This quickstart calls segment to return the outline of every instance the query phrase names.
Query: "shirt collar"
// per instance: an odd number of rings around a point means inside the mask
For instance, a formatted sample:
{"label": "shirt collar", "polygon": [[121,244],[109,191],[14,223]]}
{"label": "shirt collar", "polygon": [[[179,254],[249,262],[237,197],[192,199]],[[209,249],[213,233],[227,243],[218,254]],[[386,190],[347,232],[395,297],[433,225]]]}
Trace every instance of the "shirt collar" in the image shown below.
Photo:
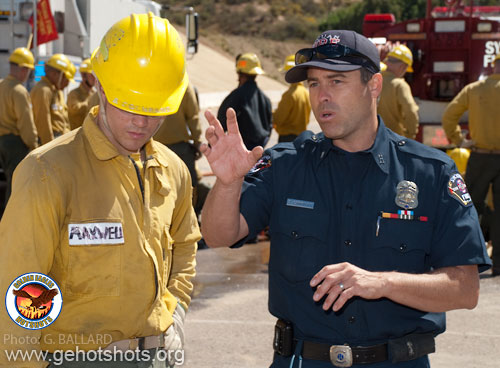
{"label": "shirt collar", "polygon": [[[360,152],[370,153],[378,167],[386,174],[390,173],[389,172],[389,160],[390,142],[389,138],[388,131],[380,116],[378,116],[378,121],[379,123],[376,136],[374,143],[371,148]],[[333,144],[331,139],[326,137],[322,133],[317,136],[321,136],[325,138],[320,142],[320,161],[327,156],[330,151],[337,149]]]}
{"label": "shirt collar", "polygon": [[[110,160],[121,155],[113,144],[109,140],[98,126],[96,122],[96,117],[99,111],[99,106],[95,106],[90,111],[90,112],[85,119],[82,127],[84,134],[88,140],[91,148],[97,158],[103,161]],[[157,149],[156,143],[151,139],[145,144],[145,152],[148,159],[148,166],[168,166],[168,162],[167,158],[161,151]]]}

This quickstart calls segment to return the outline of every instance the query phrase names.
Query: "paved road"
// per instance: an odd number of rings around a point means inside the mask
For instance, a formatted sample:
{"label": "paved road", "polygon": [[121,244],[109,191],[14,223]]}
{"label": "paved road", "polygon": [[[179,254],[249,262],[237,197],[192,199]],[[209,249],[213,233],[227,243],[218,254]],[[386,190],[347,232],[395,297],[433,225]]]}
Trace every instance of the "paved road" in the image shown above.
{"label": "paved road", "polygon": [[[266,241],[255,245],[247,245],[240,249],[209,249],[198,252],[198,274],[195,281],[195,291],[186,322],[187,343],[185,368],[248,368],[269,367],[272,355],[272,343],[274,319],[267,311],[267,267],[261,263],[262,250],[269,246]],[[478,307],[472,311],[460,310],[449,312],[447,332],[437,338],[437,353],[431,355],[432,368],[500,368],[500,277],[490,278],[488,273],[481,278],[481,293]]]}

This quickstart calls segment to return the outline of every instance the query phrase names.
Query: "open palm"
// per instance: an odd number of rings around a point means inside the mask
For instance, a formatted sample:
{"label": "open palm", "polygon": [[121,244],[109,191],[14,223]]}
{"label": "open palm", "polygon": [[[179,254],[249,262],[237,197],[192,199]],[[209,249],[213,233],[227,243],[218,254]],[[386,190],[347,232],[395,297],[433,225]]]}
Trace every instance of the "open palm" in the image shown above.
{"label": "open palm", "polygon": [[227,121],[227,133],[225,133],[220,123],[214,115],[209,111],[205,111],[205,116],[209,124],[205,134],[208,144],[203,144],[200,148],[201,152],[205,155],[213,172],[222,183],[228,185],[242,179],[254,165],[262,155],[264,149],[260,146],[256,147],[251,151],[247,151],[239,131],[235,112],[231,107],[226,111]]}

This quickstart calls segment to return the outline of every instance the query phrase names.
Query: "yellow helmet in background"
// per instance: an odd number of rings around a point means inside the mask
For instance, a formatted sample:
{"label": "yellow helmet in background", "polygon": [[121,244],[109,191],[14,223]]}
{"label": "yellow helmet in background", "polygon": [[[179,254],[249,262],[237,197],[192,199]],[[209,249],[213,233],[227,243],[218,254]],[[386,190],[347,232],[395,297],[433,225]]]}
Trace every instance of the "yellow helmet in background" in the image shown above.
{"label": "yellow helmet in background", "polygon": [[295,66],[295,54],[291,54],[286,57],[283,66],[278,70],[285,72],[286,72]]}
{"label": "yellow helmet in background", "polygon": [[470,156],[470,150],[463,148],[453,148],[455,149],[450,149],[445,152],[454,160],[454,161],[461,175],[464,175],[466,170],[468,160]]}
{"label": "yellow helmet in background", "polygon": [[79,68],[80,73],[92,73],[92,69],[90,57],[82,61]]}
{"label": "yellow helmet in background", "polygon": [[63,72],[68,80],[73,81],[73,78],[76,72],[76,68],[70,60],[63,54],[54,54],[47,62],[46,64],[51,67],[60,71]]}
{"label": "yellow helmet in background", "polygon": [[251,75],[257,75],[266,74],[263,70],[259,59],[256,54],[252,53],[244,53],[237,59],[236,70],[238,72]]}
{"label": "yellow helmet in background", "polygon": [[16,48],[12,53],[9,58],[9,62],[17,64],[21,67],[25,67],[33,70],[34,68],[34,59],[33,54],[26,48],[22,47],[20,48]]}
{"label": "yellow helmet in background", "polygon": [[412,63],[413,65],[413,56],[411,50],[406,46],[401,44],[395,47],[388,53],[387,57],[391,57],[399,60],[403,62],[408,65],[407,72],[413,72]]}
{"label": "yellow helmet in background", "polygon": [[500,60],[500,53],[498,53],[495,57],[492,64],[496,64],[494,63],[498,60]]}
{"label": "yellow helmet in background", "polygon": [[380,62],[380,71],[385,71],[387,69],[387,65],[383,62]]}
{"label": "yellow helmet in background", "polygon": [[107,32],[103,38],[100,45],[94,52],[91,59],[91,66],[105,93],[107,101],[112,105],[122,110],[132,113],[151,116],[163,116],[173,114],[177,112],[187,87],[188,79],[186,71],[184,46],[177,32],[166,19],[155,16],[150,12],[146,14],[132,14],[114,24]]}

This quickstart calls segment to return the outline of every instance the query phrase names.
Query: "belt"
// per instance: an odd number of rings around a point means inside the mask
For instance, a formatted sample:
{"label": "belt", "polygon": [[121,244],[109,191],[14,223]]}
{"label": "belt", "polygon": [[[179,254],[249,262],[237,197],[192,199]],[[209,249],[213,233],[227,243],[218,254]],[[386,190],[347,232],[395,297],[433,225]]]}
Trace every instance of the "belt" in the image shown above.
{"label": "belt", "polygon": [[496,154],[500,155],[500,149],[492,149],[494,150],[480,148],[472,147],[471,150],[472,152],[484,154]]}
{"label": "belt", "polygon": [[347,345],[332,345],[307,341],[303,341],[302,357],[306,359],[318,360],[331,362],[334,366],[341,367],[349,367],[358,364],[368,364],[382,362],[388,360],[388,345],[384,344],[362,347],[351,347]]}
{"label": "belt", "polygon": [[165,345],[164,334],[154,336],[149,336],[130,339],[119,340],[108,345],[104,350],[115,350],[125,352],[131,350],[147,350],[155,348],[163,348]]}

